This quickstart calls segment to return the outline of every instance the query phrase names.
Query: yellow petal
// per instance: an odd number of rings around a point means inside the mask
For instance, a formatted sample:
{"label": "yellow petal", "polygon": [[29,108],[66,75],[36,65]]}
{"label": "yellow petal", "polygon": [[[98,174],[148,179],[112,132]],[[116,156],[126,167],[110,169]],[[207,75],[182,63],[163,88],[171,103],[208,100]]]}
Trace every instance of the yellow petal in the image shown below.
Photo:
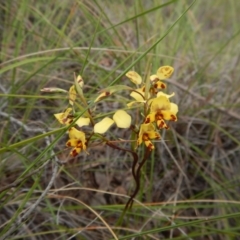
{"label": "yellow petal", "polygon": [[145,124],[154,122],[155,120],[155,112],[148,114],[145,120]]}
{"label": "yellow petal", "polygon": [[157,75],[160,80],[163,80],[168,78],[171,77],[172,74],[174,70],[173,67],[169,66],[164,66],[160,67],[157,71]]}
{"label": "yellow petal", "polygon": [[64,124],[63,119],[63,114],[65,113],[56,113],[58,114],[54,114],[55,118],[62,124]]}
{"label": "yellow petal", "polygon": [[88,126],[90,122],[90,119],[88,118],[80,117],[76,122],[76,124],[80,127],[84,126]]}
{"label": "yellow petal", "polygon": [[155,128],[153,124],[151,123],[143,123],[145,124],[141,124],[139,133],[139,137],[140,137],[142,138],[144,134],[148,133],[149,132],[154,132],[155,130]]}
{"label": "yellow petal", "polygon": [[81,151],[83,149],[75,147],[70,153],[70,154],[72,157],[76,157]]}
{"label": "yellow petal", "polygon": [[112,94],[108,91],[104,91],[106,92],[102,92],[94,101],[95,102],[97,102],[110,95]]}
{"label": "yellow petal", "polygon": [[158,97],[154,99],[153,100],[151,103],[151,107],[150,111],[153,112],[155,112],[159,110],[170,110],[170,106],[171,107],[169,99],[165,96],[161,96],[159,97]]}
{"label": "yellow petal", "polygon": [[69,139],[66,144],[67,147],[76,147],[78,144],[80,140],[81,143],[81,140],[75,139]]}
{"label": "yellow petal", "polygon": [[163,119],[159,119],[161,120],[157,120],[157,125],[159,129],[164,129],[162,128],[169,129],[169,127],[168,126]]}
{"label": "yellow petal", "polygon": [[155,74],[150,76],[150,81],[152,82],[160,80],[158,76],[158,75]]}
{"label": "yellow petal", "polygon": [[85,143],[78,139],[69,139],[66,144],[67,147],[74,147],[79,148],[81,149],[86,150],[86,146]]}
{"label": "yellow petal", "polygon": [[160,139],[160,134],[158,132],[154,131],[147,131],[148,137],[151,139]]}
{"label": "yellow petal", "polygon": [[141,124],[140,130],[140,134],[141,132],[142,134],[149,131],[154,131],[155,129],[154,125],[151,123],[147,123],[149,124]]}
{"label": "yellow petal", "polygon": [[150,140],[146,140],[148,141],[144,141],[145,144],[147,148],[151,151],[154,149],[154,146]]}
{"label": "yellow petal", "polygon": [[162,116],[161,117],[166,120],[169,120],[176,121],[177,119],[175,115],[176,114],[172,114],[174,113],[168,110],[162,110],[161,113]]}
{"label": "yellow petal", "polygon": [[68,108],[62,113],[60,113],[54,114],[55,118],[62,124],[66,124],[67,125],[71,123],[73,118],[74,117],[70,116],[71,111],[72,113],[72,108]]}
{"label": "yellow petal", "polygon": [[126,76],[134,83],[138,85],[142,83],[142,77],[136,72],[134,71],[130,71],[126,73]]}
{"label": "yellow petal", "polygon": [[73,105],[76,99],[76,93],[75,86],[74,85],[70,87],[69,92],[69,104],[72,105]]}
{"label": "yellow petal", "polygon": [[97,133],[102,134],[106,132],[112,125],[114,122],[111,118],[107,117],[105,117],[105,118],[101,120],[101,121],[94,125],[94,132]]}
{"label": "yellow petal", "polygon": [[118,110],[113,116],[113,118],[116,124],[119,128],[129,128],[131,124],[131,117],[128,113],[123,110]]}
{"label": "yellow petal", "polygon": [[174,103],[170,103],[171,106],[170,109],[171,112],[176,115],[178,111],[178,105]]}
{"label": "yellow petal", "polygon": [[161,91],[159,93],[158,91],[157,97],[164,96],[168,98],[170,98],[174,96],[175,95],[174,91],[172,94],[166,94]]}
{"label": "yellow petal", "polygon": [[78,75],[76,79],[76,83],[78,83],[78,85],[82,88],[83,88],[84,82],[82,77],[80,76],[82,75]]}
{"label": "yellow petal", "polygon": [[86,142],[85,135],[85,133],[76,129],[77,128],[71,127],[69,130],[69,138],[72,139],[78,139],[82,141],[84,143]]}
{"label": "yellow petal", "polygon": [[142,88],[138,88],[140,89],[136,89],[136,90],[131,92],[130,96],[132,97],[137,101],[143,102],[141,101],[145,100],[144,97],[145,93]]}

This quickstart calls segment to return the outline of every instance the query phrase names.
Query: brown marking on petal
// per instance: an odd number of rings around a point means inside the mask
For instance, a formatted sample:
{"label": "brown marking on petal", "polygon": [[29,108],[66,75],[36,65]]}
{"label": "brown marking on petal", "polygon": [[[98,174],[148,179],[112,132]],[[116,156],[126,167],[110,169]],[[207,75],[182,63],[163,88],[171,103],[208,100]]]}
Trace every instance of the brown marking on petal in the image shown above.
{"label": "brown marking on petal", "polygon": [[163,118],[163,114],[161,112],[157,112],[155,116],[156,120],[162,120]]}
{"label": "brown marking on petal", "polygon": [[144,141],[148,141],[149,139],[149,137],[147,133],[144,133],[142,137],[143,142]]}
{"label": "brown marking on petal", "polygon": [[82,146],[82,141],[80,140],[79,139],[76,145],[77,147],[82,149],[83,145]]}
{"label": "brown marking on petal", "polygon": [[160,80],[158,79],[160,78],[155,77],[155,78],[150,81],[154,82]]}
{"label": "brown marking on petal", "polygon": [[166,124],[164,120],[159,120],[157,123],[158,128],[163,129],[161,128],[169,129],[168,125]]}
{"label": "brown marking on petal", "polygon": [[66,123],[68,119],[67,117],[65,119],[64,117],[62,121],[64,122],[62,123]]}
{"label": "brown marking on petal", "polygon": [[177,121],[177,120],[176,116],[172,115],[171,116],[171,120],[173,121]]}
{"label": "brown marking on petal", "polygon": [[103,99],[111,94],[108,90],[107,92],[103,92],[104,95],[99,97],[98,100],[98,101]]}
{"label": "brown marking on petal", "polygon": [[152,86],[149,90],[150,93],[152,94],[156,94],[155,88],[153,87]]}
{"label": "brown marking on petal", "polygon": [[67,147],[71,147],[71,145],[72,147],[71,142],[67,142],[66,145]]}
{"label": "brown marking on petal", "polygon": [[163,128],[165,124],[164,121],[159,121],[158,128]]}
{"label": "brown marking on petal", "polygon": [[150,144],[146,147],[151,151],[155,148],[154,147],[152,143],[148,143]]}
{"label": "brown marking on petal", "polygon": [[77,151],[75,150],[77,149],[73,149],[71,153],[69,154],[74,157],[78,155]]}
{"label": "brown marking on petal", "polygon": [[161,86],[162,89],[165,89],[166,88],[165,84],[162,83]]}
{"label": "brown marking on petal", "polygon": [[158,133],[155,133],[155,137],[156,139],[160,139],[160,137]]}
{"label": "brown marking on petal", "polygon": [[149,92],[152,94],[157,94],[158,92],[157,88],[153,86],[149,89]]}
{"label": "brown marking on petal", "polygon": [[150,118],[148,117],[146,118],[144,123],[150,123]]}

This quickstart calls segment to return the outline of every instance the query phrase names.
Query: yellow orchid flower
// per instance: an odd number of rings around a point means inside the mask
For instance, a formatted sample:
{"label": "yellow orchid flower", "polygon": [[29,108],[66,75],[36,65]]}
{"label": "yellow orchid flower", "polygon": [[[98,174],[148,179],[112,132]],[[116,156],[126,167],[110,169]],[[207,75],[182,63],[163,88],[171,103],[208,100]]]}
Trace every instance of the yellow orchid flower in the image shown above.
{"label": "yellow orchid flower", "polygon": [[160,80],[164,80],[170,78],[173,72],[174,72],[174,68],[170,66],[163,66],[158,69],[156,74],[150,76],[150,81],[152,82],[153,88],[156,90],[154,91],[155,93],[159,90],[157,89],[165,89],[167,85]]}
{"label": "yellow orchid flower", "polygon": [[160,139],[160,137],[161,137],[159,133],[155,131],[155,128],[153,124],[151,123],[144,124],[146,123],[142,124],[141,124],[139,133],[137,142],[138,146],[143,142],[144,142],[146,146],[150,151],[154,149],[154,146],[150,140],[151,139]]}
{"label": "yellow orchid flower", "polygon": [[178,106],[175,104],[170,102],[168,97],[164,96],[165,95],[160,95],[160,96],[156,98],[151,101],[150,112],[147,116],[145,122],[145,123],[149,123],[156,122],[158,127],[167,129],[169,128],[165,122],[164,120],[166,120],[177,121],[177,117],[176,115],[178,111]]}
{"label": "yellow orchid flower", "polygon": [[[68,108],[62,113],[60,113],[54,114],[55,118],[62,124],[68,125],[72,123],[74,120],[74,118],[72,114],[71,115],[72,109],[73,108]],[[89,118],[81,117],[74,123],[80,127],[84,126],[88,126],[90,122],[90,119]]]}
{"label": "yellow orchid flower", "polygon": [[66,144],[67,147],[71,147],[73,148],[71,152],[70,151],[70,155],[74,157],[78,155],[82,150],[86,150],[86,140],[85,133],[76,129],[76,128],[73,127],[69,129],[69,139]]}

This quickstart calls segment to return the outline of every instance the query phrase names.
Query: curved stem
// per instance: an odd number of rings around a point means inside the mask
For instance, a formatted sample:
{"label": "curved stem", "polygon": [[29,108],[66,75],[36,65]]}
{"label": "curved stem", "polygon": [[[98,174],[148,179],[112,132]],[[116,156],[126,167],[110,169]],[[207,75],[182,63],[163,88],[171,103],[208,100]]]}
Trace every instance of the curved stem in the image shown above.
{"label": "curved stem", "polygon": [[[136,173],[136,177],[135,181],[136,183],[136,187],[133,193],[130,197],[128,201],[125,206],[124,211],[124,212],[128,210],[129,209],[131,209],[133,202],[133,200],[139,191],[140,187],[141,169],[148,158],[151,151],[147,148],[146,149],[143,160],[140,163],[137,169]],[[135,166],[134,167],[135,169]]]}

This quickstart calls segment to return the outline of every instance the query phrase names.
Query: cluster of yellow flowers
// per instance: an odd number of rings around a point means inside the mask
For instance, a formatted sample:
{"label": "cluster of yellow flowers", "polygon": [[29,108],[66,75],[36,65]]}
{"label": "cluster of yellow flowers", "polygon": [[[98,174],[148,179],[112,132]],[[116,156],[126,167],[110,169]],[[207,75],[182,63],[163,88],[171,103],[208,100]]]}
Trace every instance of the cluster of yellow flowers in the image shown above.
{"label": "cluster of yellow flowers", "polygon": [[[136,89],[122,86],[116,87],[110,87],[102,91],[102,93],[92,102],[95,104],[100,101],[111,95],[116,91],[124,89],[130,91],[130,96],[135,100],[126,104],[130,111],[135,106],[144,110],[142,122],[139,124],[136,142],[137,142],[136,146],[138,146],[144,142],[149,151],[154,150],[154,146],[150,139],[160,139],[161,135],[158,131],[163,128],[168,129],[169,127],[165,121],[176,121],[177,119],[178,106],[168,100],[175,95],[174,94],[168,95],[161,91],[166,88],[166,84],[162,81],[171,77],[174,70],[171,66],[164,66],[159,68],[155,74],[150,76],[144,84],[142,78],[136,71],[130,71],[125,74],[136,86]],[[104,117],[100,122],[95,122],[95,117],[90,108],[84,96],[83,90],[84,84],[82,77],[80,75],[75,78],[75,84],[71,86],[68,92],[69,98],[69,103],[70,107],[63,112],[55,114],[54,115],[61,124],[68,125],[69,140],[67,141],[66,146],[72,148],[70,155],[74,157],[78,155],[82,150],[86,151],[88,145],[91,141],[93,135],[100,137],[115,123],[119,128],[130,128],[132,124],[132,117],[124,110],[117,110],[112,117]],[[67,92],[67,91],[54,88],[43,89],[43,91],[53,92],[54,90],[63,92]],[[83,130],[83,126],[92,126],[92,130],[87,132]],[[75,109],[79,109],[83,113],[79,114]]]}
{"label": "cluster of yellow flowers", "polygon": [[[156,73],[150,76],[150,86],[148,90],[146,90],[146,84],[137,89],[130,94],[135,100],[134,102],[131,102],[127,105],[130,106],[136,103],[144,103],[147,110],[147,114],[143,122],[140,126],[140,130],[138,136],[137,144],[140,145],[143,141],[149,150],[153,150],[154,146],[150,140],[151,139],[160,139],[160,133],[155,129],[163,129],[163,128],[167,129],[170,127],[166,124],[165,120],[177,121],[177,117],[178,107],[176,104],[170,102],[169,98],[175,95],[173,94],[169,95],[162,92],[161,90],[166,88],[166,84],[161,81],[167,79],[172,75],[174,69],[170,66],[163,66],[158,69]],[[137,85],[142,84],[142,78],[137,72],[131,71],[126,74],[126,75],[131,81]]]}

